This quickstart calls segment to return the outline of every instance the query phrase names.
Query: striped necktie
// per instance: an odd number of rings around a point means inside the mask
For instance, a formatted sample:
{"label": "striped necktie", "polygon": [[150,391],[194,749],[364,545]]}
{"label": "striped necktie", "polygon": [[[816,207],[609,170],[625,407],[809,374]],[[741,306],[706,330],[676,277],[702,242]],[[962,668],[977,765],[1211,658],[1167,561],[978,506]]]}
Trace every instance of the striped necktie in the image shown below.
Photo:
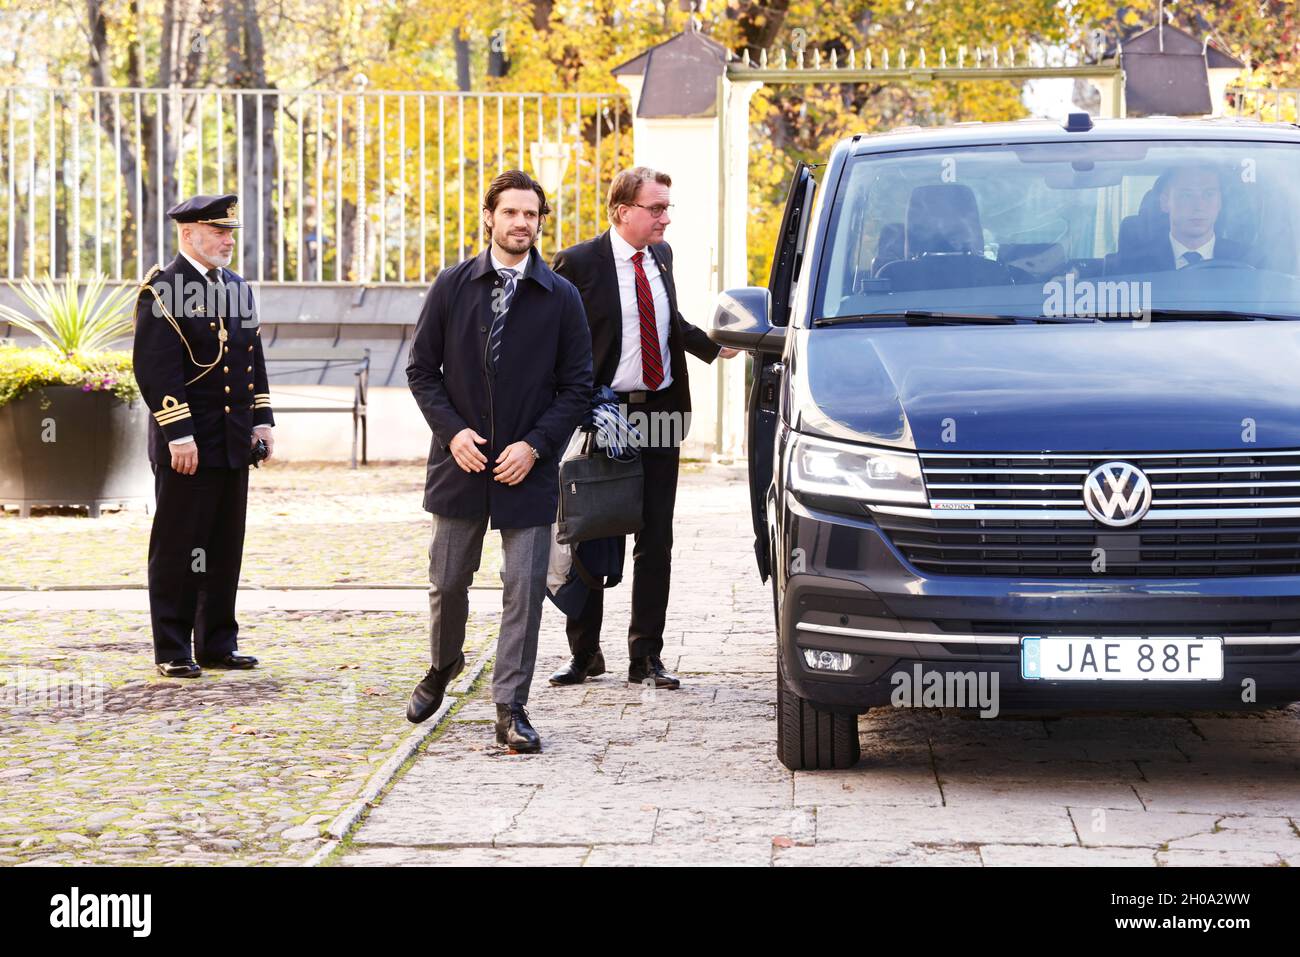
{"label": "striped necktie", "polygon": [[494,298],[494,307],[495,314],[489,337],[491,361],[494,370],[498,364],[506,315],[514,295],[519,272],[510,268],[502,268],[497,271],[503,281],[502,293],[499,298]]}
{"label": "striped necktie", "polygon": [[642,265],[643,252],[638,251],[630,258],[634,268],[635,285],[639,322],[641,350],[642,377],[645,388],[650,391],[658,390],[664,380],[659,334],[655,313],[653,299],[647,277]]}

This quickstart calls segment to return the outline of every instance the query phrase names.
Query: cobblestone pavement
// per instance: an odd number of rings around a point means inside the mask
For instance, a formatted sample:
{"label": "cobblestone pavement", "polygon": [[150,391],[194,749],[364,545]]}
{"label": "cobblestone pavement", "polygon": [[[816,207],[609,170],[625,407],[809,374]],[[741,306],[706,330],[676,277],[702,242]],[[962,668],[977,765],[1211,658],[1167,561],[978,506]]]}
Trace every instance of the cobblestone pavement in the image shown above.
{"label": "cobblestone pavement", "polygon": [[[412,730],[404,715],[406,697],[427,666],[427,614],[393,614],[335,610],[241,614],[241,650],[260,656],[261,667],[250,671],[207,670],[196,680],[165,679],[154,674],[148,616],[129,612],[0,612],[0,864],[301,864],[325,842],[321,833]],[[471,627],[470,658],[488,648],[490,633],[478,623]]]}
{"label": "cobblestone pavement", "polygon": [[790,773],[775,758],[774,654],[769,594],[754,574],[745,485],[740,470],[712,469],[684,477],[678,504],[677,543],[665,662],[684,677],[681,691],[649,694],[622,682],[628,587],[614,589],[607,604],[606,675],[577,688],[550,688],[545,677],[567,657],[562,618],[547,605],[530,711],[546,747],[540,756],[507,755],[492,743],[492,706],[485,690],[464,704],[363,821],[332,862],[346,865],[454,863],[569,864],[937,864],[1300,865],[1300,710],[1244,715],[1200,713],[1164,716],[1074,715],[983,720],[934,711],[879,710],[860,719],[863,760],[846,772]]}
{"label": "cobblestone pavement", "polygon": [[[241,583],[264,588],[369,584],[422,586],[427,583],[427,551],[430,532],[429,517],[421,508],[425,471],[423,464],[372,465],[352,471],[345,463],[281,463],[273,461],[250,474],[250,500]],[[150,516],[140,507],[103,512],[99,519],[89,519],[81,509],[34,509],[35,519],[19,519],[16,511],[0,511],[0,555],[21,555],[21,560],[0,560],[0,589],[43,587],[144,587]],[[500,537],[487,536],[476,585],[499,588]]]}

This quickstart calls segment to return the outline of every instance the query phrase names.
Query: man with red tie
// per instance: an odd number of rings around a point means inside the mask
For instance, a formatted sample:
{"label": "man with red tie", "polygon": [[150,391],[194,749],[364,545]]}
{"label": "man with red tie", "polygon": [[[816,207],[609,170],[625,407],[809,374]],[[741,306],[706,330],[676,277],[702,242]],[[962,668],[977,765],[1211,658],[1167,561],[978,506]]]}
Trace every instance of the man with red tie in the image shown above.
{"label": "man with red tie", "polygon": [[[579,288],[591,332],[595,384],[611,386],[633,423],[650,422],[640,449],[644,471],[643,528],[634,538],[631,622],[628,629],[629,683],[653,682],[657,688],[678,689],[680,680],[665,669],[661,657],[670,583],[672,532],[681,443],[689,426],[690,398],[686,352],[707,362],[736,355],[736,350],[720,348],[679,313],[672,271],[672,248],[662,239],[670,218],[670,176],[645,166],[621,171],[611,184],[606,208],[612,228],[589,241],[565,249],[556,255],[552,269]],[[554,686],[575,685],[606,671],[599,642],[603,613],[603,592],[593,589],[581,614],[566,622],[572,659],[549,679]]]}

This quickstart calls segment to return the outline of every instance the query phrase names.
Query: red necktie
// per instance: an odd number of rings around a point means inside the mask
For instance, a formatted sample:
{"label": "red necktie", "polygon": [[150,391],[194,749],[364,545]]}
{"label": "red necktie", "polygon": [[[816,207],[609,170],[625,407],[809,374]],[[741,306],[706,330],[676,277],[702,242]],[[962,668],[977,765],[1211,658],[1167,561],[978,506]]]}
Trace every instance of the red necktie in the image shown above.
{"label": "red necktie", "polygon": [[652,296],[647,278],[642,266],[643,252],[637,251],[631,258],[635,274],[635,284],[640,327],[642,374],[643,382],[648,390],[657,390],[663,381],[662,355]]}

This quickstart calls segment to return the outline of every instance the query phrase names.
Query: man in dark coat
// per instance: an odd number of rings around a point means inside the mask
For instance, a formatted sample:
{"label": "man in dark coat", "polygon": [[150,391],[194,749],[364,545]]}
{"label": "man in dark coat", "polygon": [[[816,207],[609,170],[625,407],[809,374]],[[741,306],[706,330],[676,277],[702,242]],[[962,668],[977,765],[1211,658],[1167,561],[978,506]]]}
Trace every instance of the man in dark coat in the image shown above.
{"label": "man in dark coat", "polygon": [[1212,260],[1248,264],[1251,254],[1248,246],[1218,234],[1217,227],[1223,201],[1221,181],[1217,172],[1209,165],[1188,164],[1169,171],[1157,182],[1159,210],[1168,220],[1168,231],[1153,237],[1135,251],[1124,256],[1121,262],[1124,273],[1155,272],[1182,269]]}
{"label": "man in dark coat", "polygon": [[501,530],[503,543],[503,611],[493,679],[497,741],[523,753],[540,750],[540,741],[524,710],[534,669],[547,566],[558,497],[558,461],[572,433],[589,408],[592,391],[591,342],[577,289],[553,273],[533,247],[548,209],[542,188],[525,173],[513,169],[494,178],[483,201],[483,223],[488,249],[440,273],[428,294],[414,334],[407,371],[409,386],[432,431],[423,507],[434,515],[430,557],[431,669],[411,694],[406,717],[417,724],[435,712],[450,681],[462,670],[469,585],[479,565],[483,537],[488,525]]}
{"label": "man in dark coat", "polygon": [[[553,263],[556,273],[572,281],[581,294],[592,337],[595,383],[612,387],[632,424],[642,431],[641,457],[644,473],[643,530],[635,535],[631,618],[628,631],[629,682],[678,689],[680,680],[666,670],[661,657],[670,583],[673,518],[682,441],[688,430],[691,404],[686,352],[707,362],[736,355],[736,350],[721,349],[679,313],[672,269],[672,249],[663,239],[669,221],[669,175],[642,166],[620,172],[611,184],[606,207],[612,228],[595,238],[560,251]],[[580,615],[568,619],[567,632],[573,659],[550,679],[553,685],[574,685],[606,671],[599,643],[603,614],[603,592],[596,590],[590,594]]]}
{"label": "man in dark coat", "polygon": [[273,417],[256,309],[250,287],[228,267],[234,248],[233,230],[240,226],[236,195],[196,196],[169,209],[168,214],[178,225],[180,252],[166,268],[155,267],[142,284],[135,315],[134,373],[152,417],[148,450],[155,477],[156,507],[149,547],[148,581],[156,667],[166,677],[199,677],[201,666],[244,669],[256,666],[257,658],[237,653],[236,594],[242,560],[251,449],[262,439],[271,450]]}

